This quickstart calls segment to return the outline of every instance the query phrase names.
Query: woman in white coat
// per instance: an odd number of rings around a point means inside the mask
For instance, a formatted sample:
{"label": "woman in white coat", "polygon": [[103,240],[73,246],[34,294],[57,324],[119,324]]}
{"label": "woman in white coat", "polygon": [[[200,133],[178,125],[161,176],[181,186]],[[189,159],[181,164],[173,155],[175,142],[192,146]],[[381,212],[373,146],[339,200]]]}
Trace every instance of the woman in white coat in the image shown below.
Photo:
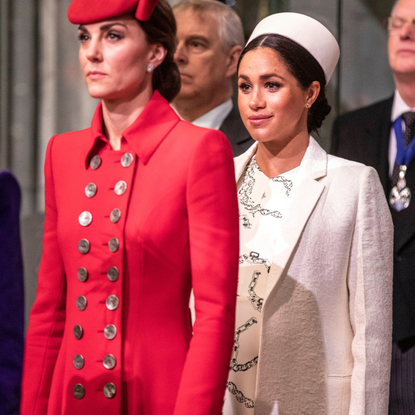
{"label": "woman in white coat", "polygon": [[319,128],[330,109],[325,96],[325,86],[333,72],[339,57],[338,44],[330,32],[316,20],[296,13],[282,13],[267,17],[258,24],[240,58],[238,72],[239,108],[244,124],[256,142],[247,152],[235,159],[241,229],[240,264],[235,341],[224,409],[224,415],[292,415],[387,414],[388,405],[391,337],[392,254],[392,224],[388,207],[377,174],[373,168],[328,155],[309,134]]}

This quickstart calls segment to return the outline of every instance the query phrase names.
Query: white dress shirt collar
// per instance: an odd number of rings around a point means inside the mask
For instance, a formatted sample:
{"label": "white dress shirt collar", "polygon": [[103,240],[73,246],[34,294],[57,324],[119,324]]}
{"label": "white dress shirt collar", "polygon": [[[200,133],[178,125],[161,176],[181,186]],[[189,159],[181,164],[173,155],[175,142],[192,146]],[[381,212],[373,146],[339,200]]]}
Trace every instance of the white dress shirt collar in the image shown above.
{"label": "white dress shirt collar", "polygon": [[220,105],[216,107],[207,113],[195,120],[191,123],[200,127],[209,128],[218,130],[221,126],[226,117],[228,116],[231,111],[233,107],[232,100],[230,99]]}
{"label": "white dress shirt collar", "polygon": [[395,90],[394,100],[393,103],[391,115],[391,121],[393,122],[400,116],[405,112],[410,111],[415,111],[415,108],[411,108],[405,103],[400,94],[398,90]]}

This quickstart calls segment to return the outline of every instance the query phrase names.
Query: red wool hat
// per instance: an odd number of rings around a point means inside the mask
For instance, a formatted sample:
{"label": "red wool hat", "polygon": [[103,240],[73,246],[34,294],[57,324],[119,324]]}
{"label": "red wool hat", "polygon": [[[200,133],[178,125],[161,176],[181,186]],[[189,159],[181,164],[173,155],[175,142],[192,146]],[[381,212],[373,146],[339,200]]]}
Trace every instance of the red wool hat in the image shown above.
{"label": "red wool hat", "polygon": [[68,11],[68,18],[71,23],[76,24],[88,24],[110,19],[115,17],[133,12],[135,12],[135,16],[138,20],[145,21],[149,19],[158,1],[159,0],[73,0],[70,5]]}

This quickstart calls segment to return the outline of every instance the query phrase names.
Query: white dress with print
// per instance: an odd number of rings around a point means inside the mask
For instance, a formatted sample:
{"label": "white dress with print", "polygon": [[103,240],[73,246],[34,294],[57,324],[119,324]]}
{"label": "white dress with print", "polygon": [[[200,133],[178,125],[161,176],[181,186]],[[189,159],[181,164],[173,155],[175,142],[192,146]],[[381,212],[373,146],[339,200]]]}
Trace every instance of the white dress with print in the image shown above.
{"label": "white dress with print", "polygon": [[254,156],[248,165],[242,177],[238,192],[240,223],[240,259],[236,320],[236,327],[233,350],[223,412],[224,415],[254,415],[256,381],[263,300],[273,255],[283,248],[278,246],[280,231],[280,226],[298,168],[292,170],[279,176],[270,179],[259,169]]}

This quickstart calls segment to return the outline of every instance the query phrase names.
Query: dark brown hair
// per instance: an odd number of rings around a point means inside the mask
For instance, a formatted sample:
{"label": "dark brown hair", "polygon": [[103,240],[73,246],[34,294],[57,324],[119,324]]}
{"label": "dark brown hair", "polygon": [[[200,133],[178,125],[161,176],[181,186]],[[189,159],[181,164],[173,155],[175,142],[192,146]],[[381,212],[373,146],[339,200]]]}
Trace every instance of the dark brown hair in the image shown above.
{"label": "dark brown hair", "polygon": [[321,126],[323,121],[330,112],[331,108],[326,98],[325,88],[326,82],[324,71],[315,58],[303,47],[289,38],[276,34],[267,34],[258,37],[251,41],[245,48],[240,56],[238,63],[238,72],[240,63],[246,53],[255,49],[263,47],[267,47],[275,51],[282,59],[287,69],[296,79],[300,88],[306,89],[311,85],[314,80],[320,82],[320,91],[318,97],[309,110],[307,122],[308,133],[318,130]]}
{"label": "dark brown hair", "polygon": [[171,102],[179,92],[181,87],[181,82],[179,70],[174,60],[174,54],[177,46],[176,29],[176,22],[171,8],[166,0],[160,0],[156,6],[149,20],[147,21],[138,21],[146,35],[147,41],[151,44],[155,44],[160,43],[166,49],[167,53],[164,61],[153,71],[152,85],[154,90],[158,90],[167,101]]}

